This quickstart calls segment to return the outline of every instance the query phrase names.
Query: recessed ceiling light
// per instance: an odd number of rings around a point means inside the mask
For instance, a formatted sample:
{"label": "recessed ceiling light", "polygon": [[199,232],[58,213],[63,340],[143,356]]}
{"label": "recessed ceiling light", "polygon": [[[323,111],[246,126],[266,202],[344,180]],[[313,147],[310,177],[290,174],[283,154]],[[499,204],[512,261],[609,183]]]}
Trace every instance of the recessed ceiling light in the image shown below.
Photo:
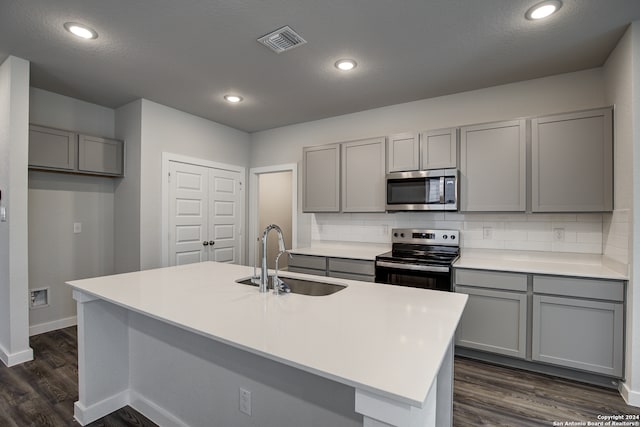
{"label": "recessed ceiling light", "polygon": [[537,4],[533,6],[526,12],[525,17],[530,20],[537,20],[545,18],[551,15],[561,8],[562,4],[561,0],[549,0]]}
{"label": "recessed ceiling light", "polygon": [[343,71],[348,71],[354,69],[357,65],[356,61],[355,61],[351,59],[342,59],[340,60],[339,60],[335,63],[335,67]]}
{"label": "recessed ceiling light", "polygon": [[78,37],[85,39],[96,39],[98,36],[97,32],[91,28],[81,24],[70,22],[64,23],[64,28],[71,33]]}
{"label": "recessed ceiling light", "polygon": [[225,95],[224,98],[227,101],[231,103],[238,103],[242,101],[244,99],[240,96],[236,95]]}

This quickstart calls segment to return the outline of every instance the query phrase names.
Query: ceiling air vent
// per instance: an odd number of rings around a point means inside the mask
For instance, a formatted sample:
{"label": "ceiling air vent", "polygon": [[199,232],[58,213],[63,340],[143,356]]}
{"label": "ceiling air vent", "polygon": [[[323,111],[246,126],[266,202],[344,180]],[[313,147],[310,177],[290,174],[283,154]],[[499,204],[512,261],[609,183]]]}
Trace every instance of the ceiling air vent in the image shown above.
{"label": "ceiling air vent", "polygon": [[303,44],[308,43],[301,36],[288,26],[285,26],[257,39],[257,41],[261,43],[277,53],[280,53],[291,49]]}

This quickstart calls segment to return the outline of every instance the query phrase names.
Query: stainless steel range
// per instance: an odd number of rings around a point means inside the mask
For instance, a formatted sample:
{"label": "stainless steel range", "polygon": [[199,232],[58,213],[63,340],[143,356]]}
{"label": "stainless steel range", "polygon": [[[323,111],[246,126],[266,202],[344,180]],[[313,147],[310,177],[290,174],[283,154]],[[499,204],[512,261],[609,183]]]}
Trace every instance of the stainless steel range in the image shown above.
{"label": "stainless steel range", "polygon": [[459,230],[404,229],[392,229],[392,251],[376,256],[375,266],[376,282],[380,283],[446,291],[452,291],[452,265],[459,256]]}

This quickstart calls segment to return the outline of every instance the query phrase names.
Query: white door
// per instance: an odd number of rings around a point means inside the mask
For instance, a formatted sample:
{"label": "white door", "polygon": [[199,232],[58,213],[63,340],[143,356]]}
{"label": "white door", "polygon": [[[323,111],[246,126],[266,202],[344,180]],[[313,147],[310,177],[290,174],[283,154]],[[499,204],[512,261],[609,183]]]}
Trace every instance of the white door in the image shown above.
{"label": "white door", "polygon": [[208,241],[209,233],[208,229],[209,205],[209,168],[170,161],[169,214],[169,265],[180,265],[208,260],[208,247],[203,244]]}
{"label": "white door", "polygon": [[169,193],[169,265],[179,265],[210,260],[220,262],[241,263],[242,185],[242,174],[238,172],[171,161],[169,165],[170,178]]}
{"label": "white door", "polygon": [[240,173],[225,170],[209,168],[209,209],[210,215],[209,240],[209,260],[220,262],[235,263],[240,263],[241,219],[240,211],[241,205],[242,183],[240,179]]}

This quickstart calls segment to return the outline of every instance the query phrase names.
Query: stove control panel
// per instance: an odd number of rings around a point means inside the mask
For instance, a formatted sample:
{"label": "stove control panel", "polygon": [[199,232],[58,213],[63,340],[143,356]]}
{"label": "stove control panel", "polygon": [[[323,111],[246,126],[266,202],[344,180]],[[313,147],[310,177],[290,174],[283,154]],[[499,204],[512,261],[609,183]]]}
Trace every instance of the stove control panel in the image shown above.
{"label": "stove control panel", "polygon": [[459,246],[459,230],[443,230],[421,229],[392,229],[392,243],[428,244],[435,245]]}

